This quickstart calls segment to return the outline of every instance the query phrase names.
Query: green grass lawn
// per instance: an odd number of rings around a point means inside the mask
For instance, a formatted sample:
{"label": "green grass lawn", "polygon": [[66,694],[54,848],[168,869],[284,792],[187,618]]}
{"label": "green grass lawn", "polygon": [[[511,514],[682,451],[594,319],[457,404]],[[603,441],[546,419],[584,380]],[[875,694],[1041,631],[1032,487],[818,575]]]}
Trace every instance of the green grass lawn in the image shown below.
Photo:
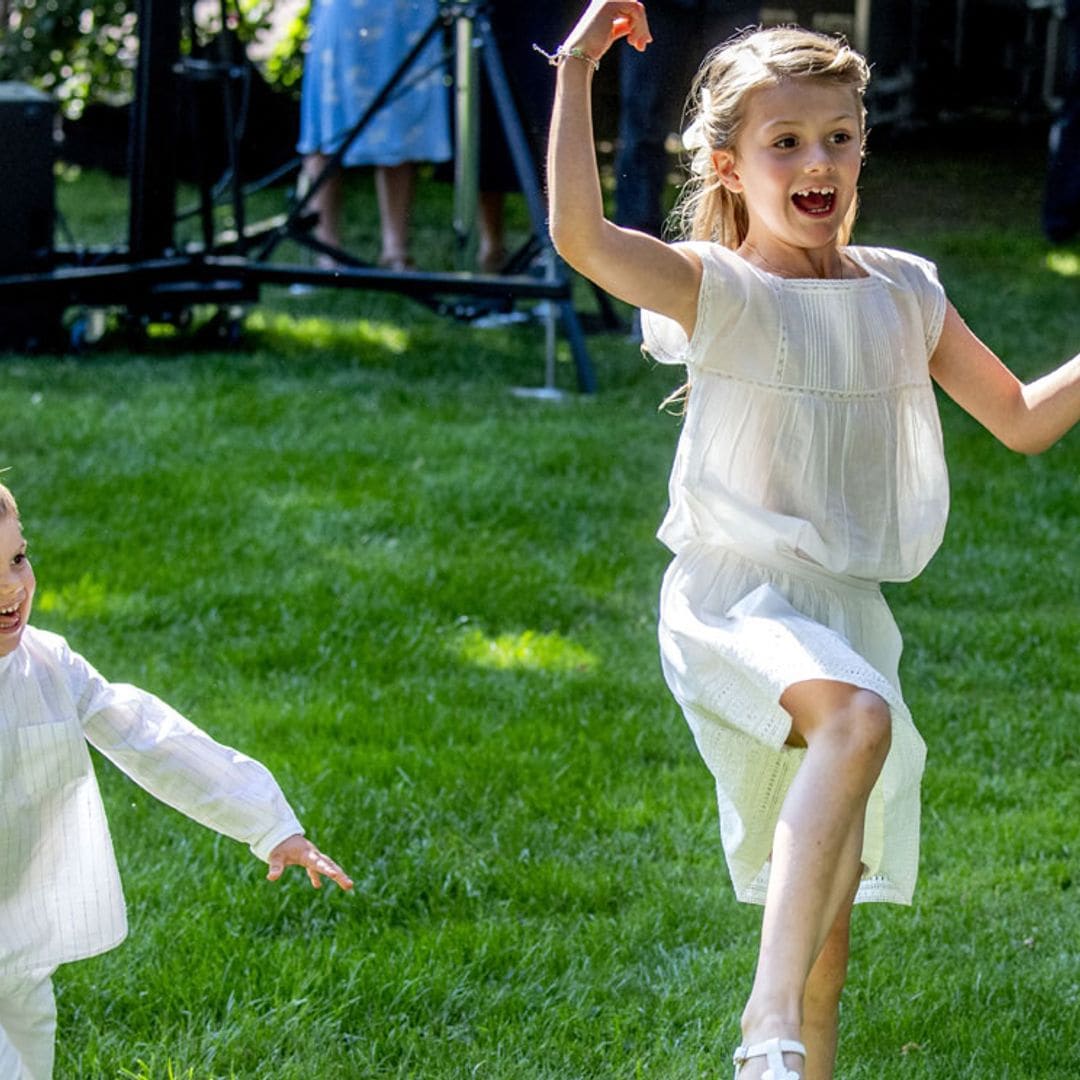
{"label": "green grass lawn", "polygon": [[[654,636],[657,588],[668,555],[654,539],[679,422],[655,407],[676,382],[618,334],[589,338],[602,392],[552,403],[516,399],[508,388],[541,381],[544,343],[539,327],[473,330],[391,296],[340,293],[296,299],[268,290],[239,349],[197,352],[182,338],[67,357],[0,359],[4,477],[18,496],[39,579],[36,624],[61,632],[111,678],[152,688],[212,733],[270,765],[315,839],[355,876],[356,892],[312,892],[298,872],[271,886],[250,854],[159,805],[105,763],[99,769],[127,892],[133,934],[119,950],[59,971],[59,1079],[399,1077],[546,1080],[725,1077],[752,971],[758,910],[735,904],[723,865],[710,778],[661,679]],[[907,696],[928,743],[922,873],[914,907],[858,910],[838,1077],[1029,1080],[1064,1076],[1075,1056],[1080,1010],[1080,906],[1077,902],[1080,584],[1077,433],[1038,459],[1011,455],[948,402],[942,404],[955,501],[946,544],[920,581],[888,590],[907,643],[903,671]],[[1030,377],[1080,349],[1080,259],[1076,248],[1052,253],[1037,234],[1039,155],[1005,152],[1001,137],[984,150],[892,145],[870,157],[860,240],[911,247],[936,259],[957,306],[1016,370]],[[123,235],[122,188],[87,174],[60,183],[59,199],[79,240]],[[418,208],[418,255],[442,243],[446,193],[429,184]],[[358,248],[374,245],[372,194],[363,178],[353,187],[350,218]],[[572,367],[560,346],[559,383],[573,387]]]}

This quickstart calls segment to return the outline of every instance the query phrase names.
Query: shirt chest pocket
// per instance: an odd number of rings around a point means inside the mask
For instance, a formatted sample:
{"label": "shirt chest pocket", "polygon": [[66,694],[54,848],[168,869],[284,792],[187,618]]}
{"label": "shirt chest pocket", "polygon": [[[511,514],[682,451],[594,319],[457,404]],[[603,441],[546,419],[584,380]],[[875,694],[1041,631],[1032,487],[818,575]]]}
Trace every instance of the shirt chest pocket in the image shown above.
{"label": "shirt chest pocket", "polygon": [[85,775],[89,768],[88,753],[82,729],[76,718],[64,721],[19,727],[0,732],[0,800],[4,803],[36,803],[76,782]]}

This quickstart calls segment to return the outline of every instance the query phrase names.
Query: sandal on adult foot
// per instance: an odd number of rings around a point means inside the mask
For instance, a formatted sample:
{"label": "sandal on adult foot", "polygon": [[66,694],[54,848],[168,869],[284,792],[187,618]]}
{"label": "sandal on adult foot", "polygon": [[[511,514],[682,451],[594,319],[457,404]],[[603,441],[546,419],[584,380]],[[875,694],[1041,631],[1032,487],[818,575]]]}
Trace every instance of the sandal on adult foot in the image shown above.
{"label": "sandal on adult foot", "polygon": [[803,1044],[795,1040],[774,1038],[748,1046],[739,1046],[734,1053],[735,1080],[737,1080],[742,1067],[752,1058],[763,1057],[767,1058],[768,1069],[762,1074],[761,1080],[800,1080],[800,1074],[789,1070],[783,1062],[783,1053],[794,1053],[806,1058],[806,1050]]}
{"label": "sandal on adult foot", "polygon": [[410,272],[416,270],[416,263],[406,253],[384,253],[379,256],[377,267],[397,273]]}

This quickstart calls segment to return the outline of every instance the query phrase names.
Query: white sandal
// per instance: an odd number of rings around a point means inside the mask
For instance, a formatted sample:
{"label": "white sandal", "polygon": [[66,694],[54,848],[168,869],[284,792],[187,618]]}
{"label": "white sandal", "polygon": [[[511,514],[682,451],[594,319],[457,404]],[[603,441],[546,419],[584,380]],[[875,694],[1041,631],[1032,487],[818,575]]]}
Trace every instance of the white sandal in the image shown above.
{"label": "white sandal", "polygon": [[761,1080],[800,1080],[800,1074],[787,1069],[783,1061],[783,1053],[794,1053],[806,1058],[806,1050],[803,1044],[795,1040],[774,1038],[749,1046],[738,1046],[733,1057],[736,1080],[743,1065],[753,1057],[766,1057],[769,1068],[762,1074]]}

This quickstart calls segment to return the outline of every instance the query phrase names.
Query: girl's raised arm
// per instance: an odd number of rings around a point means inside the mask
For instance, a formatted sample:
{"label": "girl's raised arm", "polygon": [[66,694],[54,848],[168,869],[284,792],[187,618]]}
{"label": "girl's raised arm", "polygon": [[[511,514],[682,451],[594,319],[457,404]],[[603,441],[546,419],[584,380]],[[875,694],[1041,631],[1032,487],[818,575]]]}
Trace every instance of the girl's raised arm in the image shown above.
{"label": "girl's raised arm", "polygon": [[551,239],[560,255],[574,268],[613,295],[637,307],[643,307],[671,317],[690,335],[693,331],[702,270],[700,261],[694,254],[670,246],[646,234],[616,226],[605,218],[594,144],[591,110],[591,81],[599,60],[617,39],[625,37],[631,46],[643,51],[651,40],[643,4],[628,0],[593,0],[558,52],[557,86],[548,149],[548,198]]}
{"label": "girl's raised arm", "polygon": [[966,325],[954,307],[949,303],[942,334],[930,364],[931,375],[947,394],[1009,448],[1025,454],[1039,453],[1052,445],[1080,421],[1080,354],[1031,384],[1023,384]]}

